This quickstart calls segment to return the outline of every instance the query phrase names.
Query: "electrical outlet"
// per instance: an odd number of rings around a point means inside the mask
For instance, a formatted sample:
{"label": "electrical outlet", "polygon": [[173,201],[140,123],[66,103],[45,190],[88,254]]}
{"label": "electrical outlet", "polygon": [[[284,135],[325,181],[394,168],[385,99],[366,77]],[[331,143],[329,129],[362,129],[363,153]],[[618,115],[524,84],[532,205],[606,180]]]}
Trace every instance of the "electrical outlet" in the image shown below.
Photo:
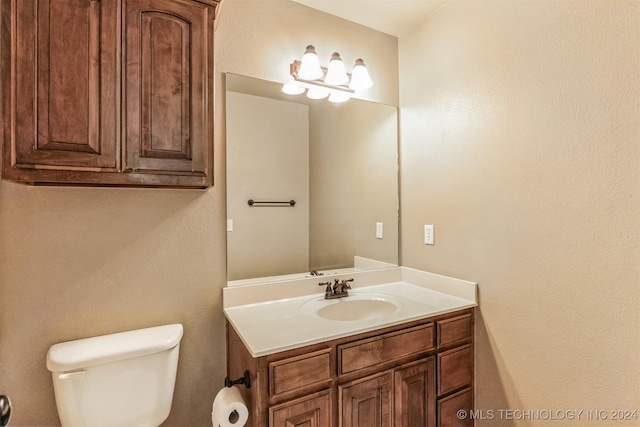
{"label": "electrical outlet", "polygon": [[379,239],[383,239],[383,223],[381,222],[377,222],[376,225],[376,238]]}
{"label": "electrical outlet", "polygon": [[424,243],[430,245],[434,245],[434,226],[432,225],[424,225]]}

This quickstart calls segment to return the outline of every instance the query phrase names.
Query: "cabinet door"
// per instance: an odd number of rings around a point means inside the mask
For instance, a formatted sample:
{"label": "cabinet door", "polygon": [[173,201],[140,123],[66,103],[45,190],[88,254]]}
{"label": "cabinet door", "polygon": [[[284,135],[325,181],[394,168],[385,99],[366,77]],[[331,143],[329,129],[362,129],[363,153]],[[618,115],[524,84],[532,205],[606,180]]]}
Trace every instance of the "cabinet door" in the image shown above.
{"label": "cabinet door", "polygon": [[339,399],[340,405],[339,418],[341,427],[392,427],[392,413],[391,372],[386,372],[350,382],[339,386]]}
{"label": "cabinet door", "polygon": [[269,409],[269,427],[332,427],[331,394],[329,389],[321,392],[302,398],[275,406]]}
{"label": "cabinet door", "polygon": [[125,4],[125,92],[126,104],[123,116],[124,128],[125,172],[143,172],[203,176],[208,175],[209,157],[213,118],[212,114],[213,90],[212,76],[213,22],[215,7],[191,0],[128,0]]}
{"label": "cabinet door", "polygon": [[25,169],[33,174],[39,170],[116,170],[118,166],[119,75],[118,62],[120,50],[119,8],[121,3],[117,0],[90,1],[84,0],[43,0],[35,1],[14,0],[3,2],[3,19],[10,18],[10,36],[3,41],[3,48],[10,52],[10,66],[6,60],[7,56],[3,54],[3,76],[9,111],[5,115],[5,125],[9,130],[9,140],[5,150],[5,178],[20,180],[20,168]]}
{"label": "cabinet door", "polygon": [[[469,387],[442,399],[438,400],[437,406],[438,408],[438,427],[473,427],[474,423],[473,419],[470,415],[473,408],[473,393],[471,388]],[[461,417],[461,413],[466,415]]]}
{"label": "cabinet door", "polygon": [[436,418],[436,402],[435,359],[433,356],[426,359],[403,366],[394,371],[394,405],[395,409],[394,422],[394,427],[414,427],[418,426],[431,427],[435,426]]}

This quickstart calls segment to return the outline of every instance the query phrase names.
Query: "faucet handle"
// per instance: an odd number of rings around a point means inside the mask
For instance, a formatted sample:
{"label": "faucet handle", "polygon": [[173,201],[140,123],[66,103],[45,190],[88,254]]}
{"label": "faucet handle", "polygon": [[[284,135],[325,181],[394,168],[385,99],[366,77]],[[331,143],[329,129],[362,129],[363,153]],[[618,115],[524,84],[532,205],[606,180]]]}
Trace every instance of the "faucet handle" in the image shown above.
{"label": "faucet handle", "polygon": [[335,279],[335,281],[333,285],[333,290],[334,294],[337,294],[345,296],[348,295],[347,290],[347,289],[351,289],[351,287],[348,282],[350,282],[354,280],[352,279],[344,280]]}
{"label": "faucet handle", "polygon": [[333,291],[331,280],[327,282],[322,282],[317,285],[320,286],[326,286],[325,293],[325,297],[331,295]]}

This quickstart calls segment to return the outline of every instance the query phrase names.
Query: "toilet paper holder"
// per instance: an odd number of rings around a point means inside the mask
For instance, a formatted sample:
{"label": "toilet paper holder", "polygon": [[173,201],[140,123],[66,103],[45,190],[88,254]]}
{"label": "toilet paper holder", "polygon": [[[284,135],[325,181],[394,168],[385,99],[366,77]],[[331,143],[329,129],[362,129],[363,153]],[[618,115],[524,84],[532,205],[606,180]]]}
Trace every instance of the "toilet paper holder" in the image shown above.
{"label": "toilet paper holder", "polygon": [[237,384],[241,384],[245,385],[248,390],[251,386],[250,378],[250,374],[248,370],[246,370],[243,377],[239,379],[231,381],[227,376],[224,381],[225,387],[232,387],[232,386]]}

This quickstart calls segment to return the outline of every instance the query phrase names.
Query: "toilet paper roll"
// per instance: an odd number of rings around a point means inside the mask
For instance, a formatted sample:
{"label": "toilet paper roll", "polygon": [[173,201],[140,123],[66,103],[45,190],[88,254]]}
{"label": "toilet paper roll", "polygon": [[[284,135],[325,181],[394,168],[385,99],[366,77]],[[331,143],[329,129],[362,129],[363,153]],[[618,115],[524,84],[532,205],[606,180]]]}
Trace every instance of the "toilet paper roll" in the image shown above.
{"label": "toilet paper roll", "polygon": [[248,409],[238,388],[234,386],[223,388],[217,393],[212,406],[212,422],[214,427],[241,427],[246,424],[248,417]]}

